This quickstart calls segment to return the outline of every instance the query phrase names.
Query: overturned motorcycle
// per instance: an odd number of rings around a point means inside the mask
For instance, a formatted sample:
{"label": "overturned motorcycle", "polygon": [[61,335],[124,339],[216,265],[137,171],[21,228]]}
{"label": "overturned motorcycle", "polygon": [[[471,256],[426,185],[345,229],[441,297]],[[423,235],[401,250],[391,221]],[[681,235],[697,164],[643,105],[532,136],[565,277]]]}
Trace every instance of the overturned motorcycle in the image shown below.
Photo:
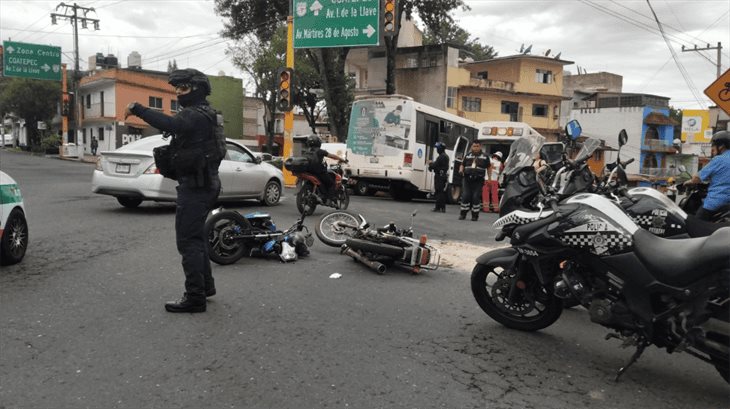
{"label": "overturned motorcycle", "polygon": [[299,257],[309,255],[309,249],[315,243],[312,235],[304,224],[304,214],[288,230],[282,231],[277,229],[269,214],[256,212],[243,215],[236,211],[219,208],[212,212],[205,225],[205,231],[208,238],[208,250],[210,259],[218,264],[225,265],[234,263],[244,256],[258,256],[267,257],[271,255],[277,255],[282,262],[293,261]]}
{"label": "overturned motorcycle", "polygon": [[417,212],[412,212],[411,226],[406,229],[399,229],[393,222],[381,228],[372,229],[362,215],[358,215],[345,211],[334,211],[321,217],[315,228],[315,232],[322,242],[330,246],[341,248],[341,253],[347,255],[371,268],[379,274],[384,274],[388,266],[397,265],[404,267],[414,274],[418,274],[423,270],[434,270],[438,268],[440,260],[440,253],[436,248],[428,244],[426,235],[422,235],[419,239],[413,238],[412,222]]}

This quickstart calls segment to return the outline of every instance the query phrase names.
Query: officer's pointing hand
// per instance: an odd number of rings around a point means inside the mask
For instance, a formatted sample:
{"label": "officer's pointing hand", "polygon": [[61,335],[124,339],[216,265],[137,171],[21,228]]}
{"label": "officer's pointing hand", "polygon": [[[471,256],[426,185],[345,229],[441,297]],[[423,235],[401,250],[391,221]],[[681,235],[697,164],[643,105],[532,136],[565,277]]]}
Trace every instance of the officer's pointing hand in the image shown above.
{"label": "officer's pointing hand", "polygon": [[136,104],[136,102],[132,102],[126,107],[125,112],[124,119],[126,120],[127,117],[133,114],[131,110],[132,109],[133,109]]}

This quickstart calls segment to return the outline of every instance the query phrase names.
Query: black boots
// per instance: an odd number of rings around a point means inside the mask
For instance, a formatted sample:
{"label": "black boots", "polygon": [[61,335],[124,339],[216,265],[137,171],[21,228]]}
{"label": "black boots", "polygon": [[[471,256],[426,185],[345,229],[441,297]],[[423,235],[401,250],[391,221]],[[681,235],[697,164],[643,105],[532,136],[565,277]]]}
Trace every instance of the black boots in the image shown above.
{"label": "black boots", "polygon": [[467,212],[462,210],[460,213],[459,220],[464,220],[466,217]]}
{"label": "black boots", "polygon": [[[166,311],[176,313],[184,312],[191,313],[206,312],[206,302],[205,298],[195,297],[189,297],[186,292],[179,301],[175,301],[166,303],[165,306]],[[215,294],[215,290],[213,290],[211,295]],[[207,291],[205,296],[211,296],[209,295]]]}
{"label": "black boots", "polygon": [[478,221],[479,213],[480,212],[472,212],[472,215],[471,220],[474,221]]}

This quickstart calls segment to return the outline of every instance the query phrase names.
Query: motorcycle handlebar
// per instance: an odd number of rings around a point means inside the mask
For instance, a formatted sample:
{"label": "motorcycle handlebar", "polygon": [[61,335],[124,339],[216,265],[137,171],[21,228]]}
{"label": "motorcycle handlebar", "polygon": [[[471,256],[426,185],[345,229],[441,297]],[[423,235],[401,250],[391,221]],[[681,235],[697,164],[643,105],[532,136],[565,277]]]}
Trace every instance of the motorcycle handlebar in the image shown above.
{"label": "motorcycle handlebar", "polygon": [[627,166],[633,162],[634,162],[635,158],[632,158],[624,162],[620,162],[621,166],[625,168]]}

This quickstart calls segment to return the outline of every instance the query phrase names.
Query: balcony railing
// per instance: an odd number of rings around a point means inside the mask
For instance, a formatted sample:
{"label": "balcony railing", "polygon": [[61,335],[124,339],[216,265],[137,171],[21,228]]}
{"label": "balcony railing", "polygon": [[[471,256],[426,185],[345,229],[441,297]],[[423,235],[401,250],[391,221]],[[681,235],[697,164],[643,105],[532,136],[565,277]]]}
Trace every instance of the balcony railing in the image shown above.
{"label": "balcony railing", "polygon": [[496,89],[510,91],[514,91],[514,83],[510,82],[495,80],[484,79],[476,78],[470,78],[470,82],[469,85],[473,87],[492,89]]}
{"label": "balcony railing", "polygon": [[657,152],[665,152],[674,153],[675,149],[672,143],[668,141],[653,139],[646,139],[642,145],[642,150]]}
{"label": "balcony railing", "polygon": [[102,107],[102,103],[93,103],[88,106],[84,104],[83,107],[83,118],[86,119],[107,117],[111,117],[115,116],[114,108],[114,104],[111,102],[105,102]]}

